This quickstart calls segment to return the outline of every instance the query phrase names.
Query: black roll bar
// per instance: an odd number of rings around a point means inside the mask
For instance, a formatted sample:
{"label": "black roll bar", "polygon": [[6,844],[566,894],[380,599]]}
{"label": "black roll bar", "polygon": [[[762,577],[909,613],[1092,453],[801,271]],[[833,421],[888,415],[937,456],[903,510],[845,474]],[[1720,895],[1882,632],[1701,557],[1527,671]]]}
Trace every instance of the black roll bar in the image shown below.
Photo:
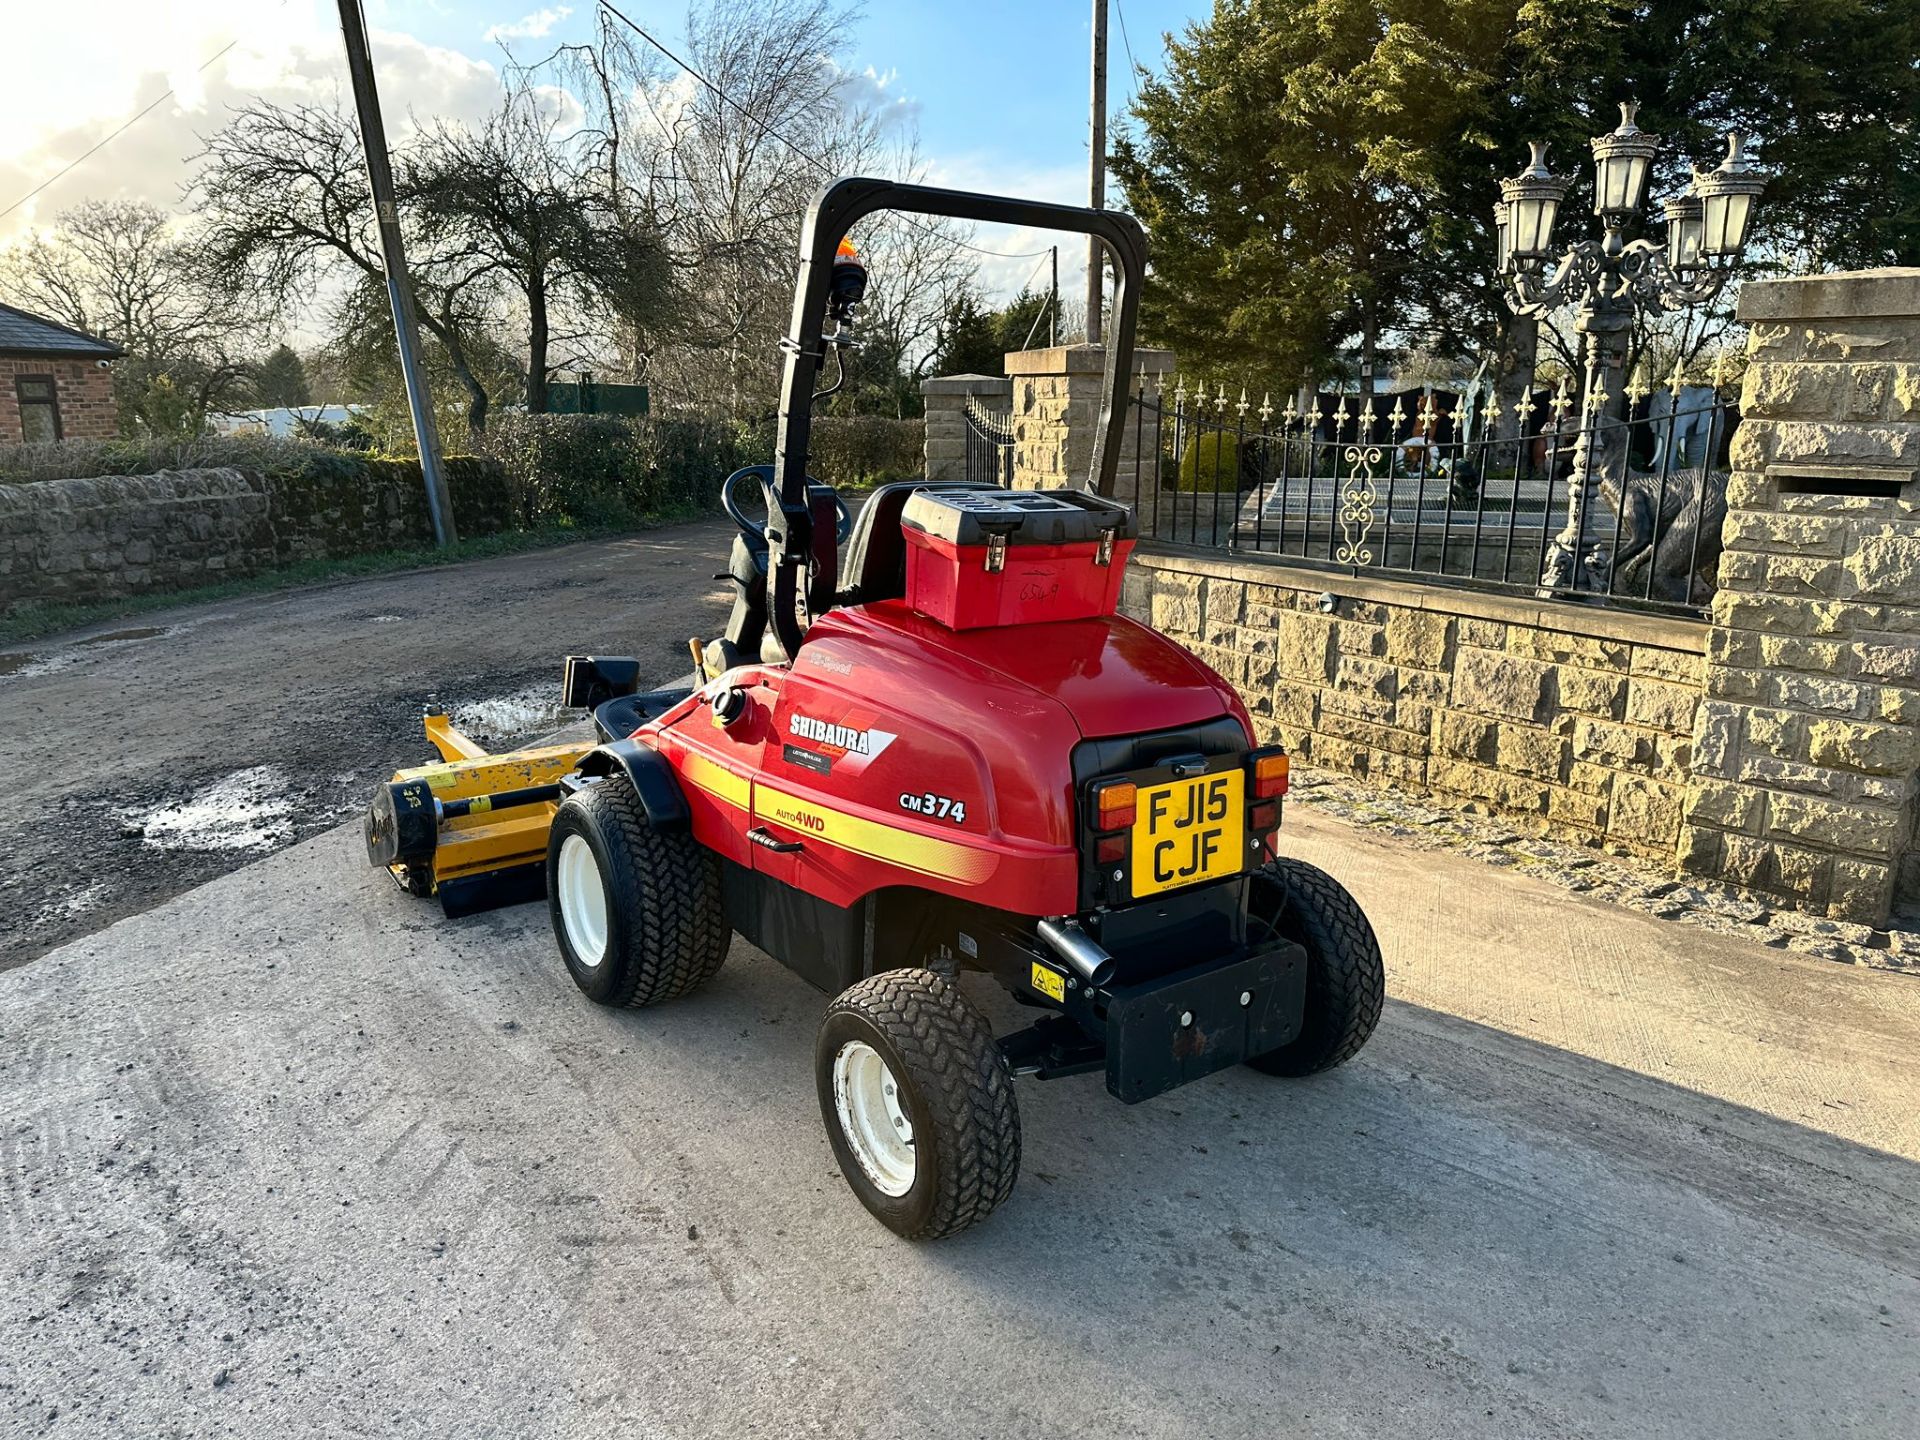
{"label": "black roll bar", "polygon": [[1145,275],[1146,239],[1136,219],[1120,213],[857,177],[832,182],[808,210],[800,240],[801,266],[785,357],[774,473],[764,480],[768,516],[766,534],[770,549],[769,622],[783,659],[790,660],[800,648],[806,628],[798,606],[804,597],[809,618],[831,602],[832,576],[803,597],[801,579],[813,557],[814,527],[807,478],[814,384],[824,358],[823,333],[834,257],[841,240],[859,220],[880,209],[1083,233],[1100,240],[1112,258],[1116,274],[1112,329],[1106,345],[1100,426],[1096,432],[1090,477],[1095,493],[1111,496],[1127,418],[1122,393],[1131,368],[1140,290]]}

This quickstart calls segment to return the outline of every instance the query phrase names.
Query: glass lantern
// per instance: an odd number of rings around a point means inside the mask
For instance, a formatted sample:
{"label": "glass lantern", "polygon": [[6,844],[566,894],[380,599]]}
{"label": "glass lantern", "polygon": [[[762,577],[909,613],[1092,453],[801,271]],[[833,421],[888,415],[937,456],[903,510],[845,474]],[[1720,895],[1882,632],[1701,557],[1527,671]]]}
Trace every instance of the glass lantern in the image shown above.
{"label": "glass lantern", "polygon": [[1674,271],[1682,273],[1698,268],[1703,262],[1702,247],[1704,229],[1703,202],[1694,194],[1683,194],[1667,200],[1662,208],[1666,226],[1668,264]]}
{"label": "glass lantern", "polygon": [[1729,135],[1729,155],[1714,172],[1695,175],[1694,189],[1702,204],[1702,253],[1708,257],[1733,258],[1742,253],[1747,240],[1754,200],[1765,187],[1765,178],[1753,170],[1744,153],[1746,136],[1737,130]]}
{"label": "glass lantern", "polygon": [[1617,130],[1591,141],[1596,173],[1595,213],[1603,217],[1624,217],[1638,211],[1644,202],[1652,159],[1658,150],[1659,137],[1639,129],[1635,122],[1638,106],[1636,102],[1620,102],[1621,122]]}
{"label": "glass lantern", "polygon": [[1552,176],[1545,163],[1545,142],[1530,142],[1531,158],[1529,166],[1517,176],[1502,181],[1502,196],[1507,214],[1507,250],[1511,257],[1521,261],[1545,259],[1550,253],[1553,229],[1558,207],[1569,185],[1568,179]]}
{"label": "glass lantern", "polygon": [[1496,268],[1499,273],[1505,273],[1508,267],[1510,256],[1510,227],[1509,208],[1507,202],[1501,201],[1495,204],[1493,208],[1496,245]]}

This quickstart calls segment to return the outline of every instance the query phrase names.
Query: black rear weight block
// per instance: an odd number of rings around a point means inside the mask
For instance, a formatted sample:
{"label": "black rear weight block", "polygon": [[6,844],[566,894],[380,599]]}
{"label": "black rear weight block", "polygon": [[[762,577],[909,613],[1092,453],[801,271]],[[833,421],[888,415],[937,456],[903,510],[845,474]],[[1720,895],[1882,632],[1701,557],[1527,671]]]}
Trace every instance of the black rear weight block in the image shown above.
{"label": "black rear weight block", "polygon": [[415,780],[389,783],[377,792],[364,820],[364,835],[370,864],[384,867],[399,864],[419,866],[429,863],[437,849],[438,830],[445,821],[465,816],[561,799],[563,791],[557,783],[505,791],[494,794],[439,801],[426,780]]}

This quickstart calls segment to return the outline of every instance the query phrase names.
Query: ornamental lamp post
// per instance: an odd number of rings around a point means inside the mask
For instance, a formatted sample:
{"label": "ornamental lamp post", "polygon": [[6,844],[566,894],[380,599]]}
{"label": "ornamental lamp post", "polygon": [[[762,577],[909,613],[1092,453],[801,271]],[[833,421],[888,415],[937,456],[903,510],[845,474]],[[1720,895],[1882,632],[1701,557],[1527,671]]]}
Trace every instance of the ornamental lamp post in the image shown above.
{"label": "ornamental lamp post", "polygon": [[1502,199],[1495,207],[1496,261],[1509,304],[1518,315],[1537,316],[1565,304],[1575,305],[1575,330],[1582,335],[1585,422],[1579,428],[1565,524],[1546,551],[1541,574],[1542,592],[1605,590],[1612,558],[1600,541],[1583,555],[1591,496],[1609,479],[1621,495],[1626,471],[1626,425],[1615,409],[1622,396],[1627,341],[1636,313],[1653,314],[1709,301],[1720,292],[1744,253],[1754,202],[1766,183],[1744,156],[1745,136],[1732,133],[1727,158],[1711,173],[1695,171],[1689,191],[1662,205],[1666,244],[1626,237],[1626,230],[1642,213],[1659,137],[1637,128],[1635,102],[1622,102],[1620,126],[1591,142],[1595,175],[1595,213],[1602,223],[1602,238],[1576,240],[1555,261],[1551,233],[1570,180],[1550,173],[1543,142],[1531,142],[1528,167],[1501,183]]}

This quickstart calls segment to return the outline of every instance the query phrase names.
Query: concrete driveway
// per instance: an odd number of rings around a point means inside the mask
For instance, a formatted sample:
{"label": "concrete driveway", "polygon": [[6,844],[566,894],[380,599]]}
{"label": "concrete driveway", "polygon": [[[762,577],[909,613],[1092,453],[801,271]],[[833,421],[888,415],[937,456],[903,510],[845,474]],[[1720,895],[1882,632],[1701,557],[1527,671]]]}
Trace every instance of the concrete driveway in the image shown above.
{"label": "concrete driveway", "polygon": [[1458,855],[1414,852],[1294,806],[1286,844],[1347,880],[1374,917],[1389,955],[1389,1005],[1374,1043],[1348,1068],[1302,1083],[1237,1070],[1132,1109],[1109,1100],[1096,1077],[1020,1086],[1026,1161],[1014,1199],[981,1228],[930,1247],[901,1243],[868,1218],[837,1176],[812,1095],[811,1049],[822,997],[743,944],[707,991],[656,1011],[601,1011],[566,981],[539,906],[449,921],[367,869],[352,827],[326,830],[0,975],[0,1436],[1034,1436],[1904,1436],[1920,1433],[1920,988],[1911,977],[1836,966],[1616,910]]}
{"label": "concrete driveway", "polygon": [[418,727],[422,703],[433,695],[471,730],[505,741],[552,726],[564,653],[639,654],[660,682],[687,671],[687,636],[718,634],[726,609],[719,571],[732,526],[710,521],[623,538],[174,609],[0,652],[0,736],[10,803],[0,811],[0,971],[272,851],[325,830],[357,811],[395,767],[431,758]]}
{"label": "concrete driveway", "polygon": [[1324,822],[1295,827],[1298,849],[1345,874],[1382,926],[1393,998],[1373,1045],[1347,1069],[1301,1084],[1236,1071],[1128,1110],[1089,1079],[1021,1086],[1026,1166],[1013,1200],[980,1229],[932,1247],[901,1243],[868,1219],[836,1176],[811,1092],[810,1053],[821,997],[742,944],[709,991],[653,1012],[597,1010],[567,983],[538,906],[449,923],[365,870],[351,831],[320,836],[0,978],[0,1180],[6,1191],[0,1344],[0,1432],[10,1436],[1409,1436],[1903,1436],[1920,1428],[1916,1095],[1920,986],[1621,915],[1455,857],[1410,856]]}

